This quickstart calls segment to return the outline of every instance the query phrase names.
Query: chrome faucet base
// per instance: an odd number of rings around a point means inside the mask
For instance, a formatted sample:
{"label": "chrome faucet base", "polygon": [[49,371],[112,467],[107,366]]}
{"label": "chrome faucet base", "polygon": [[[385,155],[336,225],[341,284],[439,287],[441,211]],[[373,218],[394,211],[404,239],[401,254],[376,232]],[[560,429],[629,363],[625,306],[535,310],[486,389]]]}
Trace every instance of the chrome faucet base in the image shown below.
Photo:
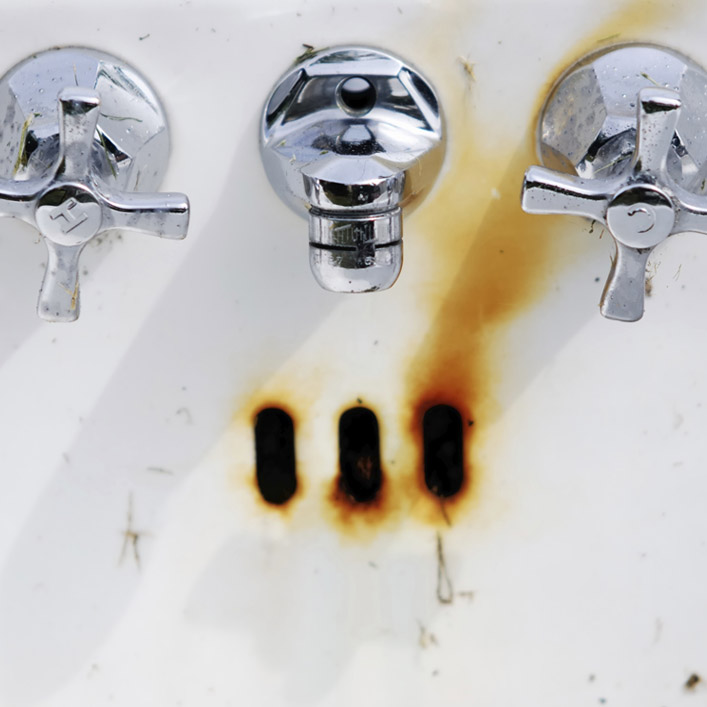
{"label": "chrome faucet base", "polygon": [[190,207],[184,194],[151,193],[163,179],[169,153],[169,138],[165,116],[156,94],[138,72],[116,58],[91,49],[65,48],[41,52],[16,65],[0,79],[0,117],[3,139],[0,149],[0,215],[17,217],[38,228],[48,248],[48,262],[39,298],[38,315],[48,321],[74,321],[80,313],[78,262],[82,250],[89,241],[103,231],[114,229],[141,231],[168,238],[185,238]]}
{"label": "chrome faucet base", "polygon": [[341,47],[314,53],[293,67],[277,84],[266,103],[261,128],[261,154],[268,177],[279,196],[296,212],[309,218],[310,265],[316,281],[326,290],[349,293],[378,291],[392,287],[402,267],[402,210],[429,190],[441,167],[444,145],[439,104],[431,86],[420,74],[395,56],[371,48]]}
{"label": "chrome faucet base", "polygon": [[644,315],[645,267],[651,251],[673,234],[688,231],[707,232],[707,90],[707,72],[679,53],[653,45],[633,44],[610,48],[590,55],[571,67],[553,87],[542,111],[538,128],[538,152],[544,167],[531,167],[526,173],[522,193],[522,208],[530,214],[577,214],[603,223],[616,241],[616,253],[599,307],[603,317],[634,322]]}

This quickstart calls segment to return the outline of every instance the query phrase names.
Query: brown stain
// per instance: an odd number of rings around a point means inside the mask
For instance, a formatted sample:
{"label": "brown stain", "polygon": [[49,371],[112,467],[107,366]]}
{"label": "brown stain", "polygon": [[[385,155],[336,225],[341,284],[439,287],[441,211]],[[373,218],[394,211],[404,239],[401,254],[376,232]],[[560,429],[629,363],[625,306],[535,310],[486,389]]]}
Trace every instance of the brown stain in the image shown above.
{"label": "brown stain", "polygon": [[322,511],[326,522],[337,530],[341,538],[362,542],[372,541],[382,529],[393,527],[399,520],[404,509],[395,482],[391,479],[385,456],[386,445],[390,436],[386,428],[385,422],[372,404],[359,398],[341,406],[334,416],[331,440],[338,447],[338,426],[340,418],[346,411],[356,407],[364,407],[374,413],[378,422],[379,430],[380,458],[382,479],[380,488],[375,498],[367,502],[360,502],[351,497],[343,487],[340,467],[332,471],[332,480],[324,487]]}
{"label": "brown stain", "polygon": [[[526,215],[520,208],[520,192],[525,169],[538,162],[535,147],[535,133],[538,117],[549,90],[570,65],[588,53],[618,42],[656,40],[642,34],[675,11],[661,3],[635,0],[624,5],[574,46],[570,56],[564,56],[539,92],[535,109],[529,116],[526,129],[502,171],[503,157],[487,151],[476,135],[483,135],[483,127],[474,128],[474,118],[461,100],[451,114],[449,135],[457,135],[457,142],[449,145],[448,157],[453,161],[442,184],[435,189],[435,199],[420,212],[419,232],[437,236],[436,265],[439,281],[445,283],[445,274],[457,273],[438,307],[438,313],[420,349],[414,355],[407,373],[407,398],[402,408],[410,434],[409,445],[416,450],[413,480],[421,501],[415,505],[416,516],[426,522],[454,524],[478,500],[485,470],[474,455],[473,438],[482,437],[490,422],[500,413],[494,394],[503,371],[493,353],[501,332],[538,301],[548,289],[547,268],[557,267],[557,230],[567,223],[567,217]],[[465,430],[465,485],[457,496],[442,502],[429,491],[424,483],[422,421],[425,410],[436,404],[453,405],[472,425]],[[474,188],[474,175],[488,175]],[[498,198],[489,195],[493,188]]]}
{"label": "brown stain", "polygon": [[400,506],[395,506],[391,491],[391,482],[387,479],[384,468],[382,482],[379,492],[373,500],[366,502],[357,502],[343,490],[339,474],[333,479],[325,496],[324,511],[326,520],[344,537],[357,540],[372,540],[383,527],[392,525],[399,516],[395,509],[401,510]]}
{"label": "brown stain", "polygon": [[[393,439],[393,430],[386,430],[385,420],[376,411],[375,407],[366,402],[365,407],[375,413],[379,423],[382,481],[380,490],[374,499],[368,502],[359,502],[348,495],[342,486],[340,468],[335,470],[329,483],[325,486],[322,509],[326,522],[336,530],[342,539],[357,542],[368,542],[376,538],[383,531],[391,532],[401,524],[412,518],[421,523],[435,528],[452,525],[452,517],[457,515],[459,507],[465,503],[470,480],[467,474],[459,492],[454,497],[440,498],[431,493],[424,480],[424,471],[420,465],[420,472],[413,475],[412,483],[405,469],[410,467],[409,461],[410,455],[400,448],[400,441]],[[461,396],[453,397],[449,396],[444,400],[428,399],[420,400],[417,410],[421,419],[427,409],[440,402],[451,405],[459,411],[465,421],[464,445],[467,456],[473,431],[473,421],[467,416],[468,406]],[[337,422],[342,414],[355,405],[343,405],[333,417]],[[420,428],[419,440],[414,442],[422,455],[422,436]],[[335,431],[331,442],[339,444]]]}
{"label": "brown stain", "polygon": [[693,0],[671,3],[667,3],[662,0],[629,0],[611,14],[607,20],[603,22],[577,44],[570,54],[563,58],[562,62],[558,67],[558,77],[572,63],[589,53],[604,46],[630,42],[647,42],[660,43],[654,31],[664,21],[677,19],[681,14],[688,13]]}
{"label": "brown stain", "polygon": [[[527,215],[520,208],[520,190],[525,170],[537,161],[534,145],[535,120],[531,120],[510,161],[495,153],[487,154],[475,135],[473,116],[464,108],[455,112],[456,119],[465,124],[456,128],[457,143],[448,147],[452,161],[443,183],[437,187],[434,200],[419,214],[418,229],[422,236],[438,234],[435,268],[435,281],[448,284],[441,301],[434,301],[434,293],[425,292],[426,302],[420,306],[438,309],[425,339],[408,364],[406,376],[406,398],[403,405],[401,425],[410,435],[405,442],[414,453],[409,460],[412,471],[406,482],[417,496],[411,507],[416,520],[437,526],[455,524],[469,509],[478,493],[483,469],[474,457],[474,441],[484,432],[484,425],[498,414],[493,394],[501,372],[491,354],[501,328],[529,308],[545,293],[547,265],[555,259],[556,232],[549,222],[554,219]],[[456,408],[467,423],[464,436],[465,478],[461,491],[452,498],[440,499],[427,488],[424,477],[422,420],[427,409],[440,403]],[[486,175],[482,183],[470,189],[471,174]]]}
{"label": "brown stain", "polygon": [[[538,302],[548,289],[547,271],[558,266],[557,236],[567,218],[530,216],[520,209],[520,191],[525,170],[538,161],[534,145],[537,119],[550,88],[573,62],[603,46],[634,41],[659,41],[647,31],[677,11],[655,0],[631,0],[575,44],[571,52],[557,60],[557,68],[539,88],[535,110],[529,114],[524,133],[506,156],[490,151],[475,136],[484,132],[475,128],[467,99],[474,86],[461,76],[455,96],[442,95],[450,133],[457,138],[448,145],[446,176],[417,214],[418,241],[435,242],[435,257],[429,264],[430,282],[420,285],[416,294],[424,299],[410,304],[428,312],[437,311],[428,333],[406,366],[404,399],[400,401],[402,438],[393,441],[384,420],[379,416],[383,481],[378,497],[368,503],[357,503],[341,489],[338,469],[331,469],[331,480],[323,488],[320,518],[298,518],[295,527],[311,526],[323,518],[342,538],[363,542],[410,519],[439,528],[459,522],[481,498],[485,470],[475,454],[475,446],[484,436],[490,423],[500,412],[494,394],[503,371],[494,357],[494,348],[505,328]],[[424,481],[422,419],[426,410],[439,403],[455,407],[465,420],[464,443],[466,474],[461,491],[452,498],[441,499],[430,492]],[[268,406],[284,408],[294,420],[296,435],[298,415],[305,415],[314,392],[309,381],[296,381],[264,398],[256,390],[239,408],[252,411],[251,426],[258,411]],[[270,505],[261,499],[253,471],[251,478],[254,503],[291,521],[293,509],[305,494],[306,470],[297,462],[298,492],[283,506]],[[451,66],[459,60],[441,48],[432,54],[447,58]],[[395,447],[393,466],[385,444]],[[338,444],[336,434],[330,436],[331,444]],[[486,175],[477,184],[475,175]]]}

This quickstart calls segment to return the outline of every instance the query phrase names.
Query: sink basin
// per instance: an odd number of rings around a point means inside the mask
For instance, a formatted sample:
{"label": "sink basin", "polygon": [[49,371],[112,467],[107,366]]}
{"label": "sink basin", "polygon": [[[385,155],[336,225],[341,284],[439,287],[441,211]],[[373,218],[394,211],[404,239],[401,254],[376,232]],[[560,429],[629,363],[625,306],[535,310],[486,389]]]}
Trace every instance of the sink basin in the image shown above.
{"label": "sink basin", "polygon": [[[707,327],[707,238],[682,234],[650,259],[646,315],[635,325],[603,320],[597,306],[613,250],[601,227],[579,218],[526,216],[518,203],[524,170],[537,162],[534,134],[538,112],[552,80],[574,59],[613,42],[635,40],[669,45],[707,66],[703,32],[707,6],[595,0],[520,2],[398,0],[394,3],[308,0],[120,4],[35,0],[7,8],[0,68],[50,46],[88,46],[123,58],[141,71],[160,94],[170,121],[172,152],[162,190],[186,192],[192,203],[190,234],[184,242],[162,242],[129,232],[96,240],[82,256],[82,318],[70,325],[44,323],[33,312],[46,253],[30,226],[6,218],[1,224],[0,469],[0,707],[139,705],[367,706],[688,705],[704,698],[707,558],[707,436]],[[420,68],[439,94],[448,137],[444,168],[432,191],[405,223],[405,268],[391,291],[344,297],[319,289],[309,270],[305,222],[289,211],[268,184],[257,147],[260,112],[270,89],[296,58],[312,48],[359,43],[391,51]],[[268,504],[256,484],[254,427],[260,410],[284,409],[293,421],[297,490],[285,504]],[[381,486],[374,500],[356,504],[341,487],[339,426],[342,412],[370,409],[378,425]],[[462,426],[464,481],[455,495],[436,496],[425,482],[424,413],[438,404],[455,409]]]}

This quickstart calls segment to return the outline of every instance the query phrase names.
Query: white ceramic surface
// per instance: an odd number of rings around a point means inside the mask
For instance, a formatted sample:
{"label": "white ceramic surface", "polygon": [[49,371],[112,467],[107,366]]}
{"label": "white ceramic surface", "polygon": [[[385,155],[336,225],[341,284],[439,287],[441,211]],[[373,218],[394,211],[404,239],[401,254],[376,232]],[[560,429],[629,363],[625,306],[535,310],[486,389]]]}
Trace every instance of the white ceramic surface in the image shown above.
{"label": "white ceramic surface", "polygon": [[[596,308],[611,254],[610,240],[579,219],[524,216],[518,199],[523,170],[536,159],[532,146],[537,110],[552,78],[572,60],[607,42],[637,39],[673,46],[707,66],[707,4],[692,2],[577,0],[522,2],[280,0],[224,2],[108,2],[30,0],[1,6],[0,70],[47,46],[78,44],[120,55],[142,71],[162,96],[171,122],[173,153],[163,189],[187,192],[193,206],[190,236],[181,244],[128,234],[88,249],[81,320],[73,325],[48,325],[35,318],[34,304],[45,255],[27,225],[0,222],[0,699],[1,707],[336,706],[588,706],[597,704],[666,707],[705,704],[707,686],[684,687],[691,674],[707,676],[707,464],[707,238],[679,236],[655,254],[646,317],[635,326],[602,320]],[[428,200],[405,223],[405,265],[393,290],[364,296],[337,296],[320,290],[308,272],[306,222],[291,214],[269,187],[258,155],[257,126],[262,103],[277,78],[303,49],[342,43],[377,45],[411,60],[436,84],[450,135],[444,173]],[[471,489],[449,525],[412,483],[419,450],[409,428],[413,408],[431,389],[466,400],[475,424],[470,437]],[[378,414],[390,503],[372,523],[341,524],[327,497],[337,470],[337,415],[359,398]],[[253,486],[253,412],[265,402],[278,402],[295,411],[301,492],[286,515],[263,507]],[[438,536],[442,543],[449,584],[439,582]]]}

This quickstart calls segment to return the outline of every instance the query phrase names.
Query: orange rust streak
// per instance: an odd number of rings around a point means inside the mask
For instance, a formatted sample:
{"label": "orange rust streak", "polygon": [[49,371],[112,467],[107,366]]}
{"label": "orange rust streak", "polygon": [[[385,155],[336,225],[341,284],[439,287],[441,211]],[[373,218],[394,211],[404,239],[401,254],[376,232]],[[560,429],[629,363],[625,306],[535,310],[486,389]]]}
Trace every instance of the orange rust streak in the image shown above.
{"label": "orange rust streak", "polygon": [[[561,217],[543,218],[522,213],[519,197],[525,169],[538,162],[535,150],[535,130],[540,109],[553,82],[576,60],[605,43],[602,39],[613,36],[609,43],[628,41],[672,11],[663,4],[638,0],[622,7],[575,46],[572,58],[565,57],[538,97],[538,108],[529,119],[525,134],[503,173],[498,173],[499,155],[485,153],[484,146],[474,141],[475,131],[465,111],[456,111],[454,118],[469,121],[449,133],[469,137],[466,145],[449,145],[455,162],[436,192],[436,198],[420,216],[419,231],[438,235],[439,272],[457,273],[423,342],[411,363],[407,375],[409,428],[416,455],[415,485],[428,501],[418,506],[424,520],[451,522],[477,496],[480,470],[472,455],[472,433],[498,413],[493,391],[502,373],[492,356],[499,329],[529,308],[547,289],[547,268],[553,264],[556,239],[551,227]],[[428,491],[424,482],[422,442],[422,418],[427,408],[439,403],[455,406],[465,418],[478,424],[465,430],[465,486],[455,498],[441,502]],[[474,185],[474,180],[485,174],[490,176]],[[488,197],[493,186],[499,198]]]}
{"label": "orange rust streak", "polygon": [[[372,541],[383,527],[389,527],[399,520],[405,508],[396,492],[395,485],[389,478],[389,469],[385,461],[385,450],[390,441],[385,422],[375,408],[366,401],[365,406],[375,414],[379,425],[379,436],[381,467],[381,486],[375,498],[368,502],[361,503],[354,500],[342,489],[341,471],[338,465],[332,472],[332,479],[326,486],[323,501],[324,519],[336,529],[341,537],[360,542]],[[363,404],[360,399],[356,401],[344,401],[336,414],[336,423],[346,411]],[[338,448],[339,440],[336,436],[331,440]]]}
{"label": "orange rust streak", "polygon": [[326,516],[330,523],[336,527],[341,534],[359,540],[370,540],[375,536],[382,526],[397,518],[396,510],[401,510],[400,506],[396,506],[390,492],[390,484],[386,479],[385,469],[383,475],[381,487],[377,495],[372,501],[363,503],[357,502],[345,493],[341,487],[340,478],[338,474],[332,481],[326,500]]}
{"label": "orange rust streak", "polygon": [[[545,290],[545,264],[552,258],[553,236],[545,219],[528,216],[519,209],[519,193],[524,171],[535,160],[531,140],[528,136],[497,185],[501,198],[468,204],[470,199],[457,191],[468,188],[460,172],[479,159],[473,155],[460,159],[450,175],[451,184],[443,186],[431,216],[437,229],[449,235],[450,250],[447,254],[449,271],[458,267],[458,272],[424,341],[411,364],[407,375],[409,428],[417,454],[415,479],[417,488],[432,502],[421,506],[423,519],[447,523],[438,499],[427,490],[424,480],[422,433],[422,417],[428,408],[439,403],[454,406],[467,422],[487,421],[493,413],[493,389],[499,373],[489,355],[496,328],[524,310]],[[472,460],[472,438],[476,428],[467,424],[464,439],[467,472],[463,489],[454,498],[443,501],[444,509],[450,518],[470,500],[470,477],[476,478],[477,469]],[[483,215],[475,222],[468,217],[471,209]],[[465,249],[463,244],[472,244],[459,266],[457,261]]]}

